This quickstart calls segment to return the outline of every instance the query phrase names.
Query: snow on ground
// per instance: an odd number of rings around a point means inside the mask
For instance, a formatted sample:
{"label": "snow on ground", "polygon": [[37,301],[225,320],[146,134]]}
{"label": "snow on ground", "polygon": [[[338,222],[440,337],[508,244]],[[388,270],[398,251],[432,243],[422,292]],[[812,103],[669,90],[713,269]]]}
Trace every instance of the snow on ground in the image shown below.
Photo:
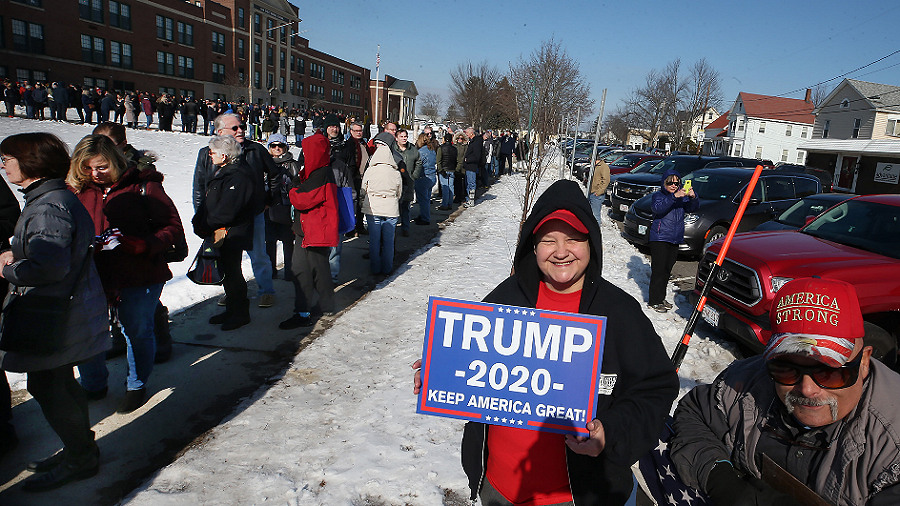
{"label": "snow on ground", "polygon": [[[460,421],[416,414],[410,364],[421,355],[428,296],[479,300],[508,275],[517,235],[524,181],[519,175],[499,181],[478,205],[467,210],[362,301],[336,319],[334,325],[300,353],[282,378],[264,387],[235,411],[234,415],[208,434],[208,438],[159,473],[126,501],[136,505],[227,504],[410,504],[419,505],[460,504],[467,495],[466,480],[459,463]],[[176,204],[189,231],[191,180],[197,150],[208,143],[205,137],[190,134],[128,130],[129,141],[138,148],[152,150],[159,155],[158,169],[166,175],[165,188]],[[648,259],[622,239],[615,224],[606,218],[602,224],[604,254],[603,275],[640,301],[645,301],[650,271]],[[733,347],[714,337],[702,323],[697,329],[680,372],[683,394],[698,382],[708,382],[734,358]],[[176,275],[163,292],[163,302],[175,311],[220,293],[220,288],[194,286],[184,277],[189,261],[170,265]],[[0,137],[27,131],[52,131],[73,147],[92,127],[0,117]],[[670,354],[679,340],[691,310],[685,297],[676,295],[674,311],[662,315],[644,307]],[[199,245],[199,239],[188,233],[192,253]],[[18,375],[9,375],[19,388],[25,387]],[[251,273],[245,257],[245,273]]]}

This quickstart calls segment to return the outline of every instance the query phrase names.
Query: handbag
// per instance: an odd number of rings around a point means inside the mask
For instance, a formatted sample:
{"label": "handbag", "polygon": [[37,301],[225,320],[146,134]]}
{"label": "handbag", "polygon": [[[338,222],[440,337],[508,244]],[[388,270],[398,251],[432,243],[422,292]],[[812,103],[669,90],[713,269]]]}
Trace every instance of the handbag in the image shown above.
{"label": "handbag", "polygon": [[196,284],[201,285],[221,285],[224,280],[224,272],[220,264],[220,253],[218,249],[212,246],[212,240],[207,237],[203,242],[194,259],[187,273],[187,277]]}
{"label": "handbag", "polygon": [[339,234],[345,234],[355,229],[356,223],[355,207],[352,192],[352,188],[348,187],[338,187],[337,198],[339,218],[339,226],[338,230]]}
{"label": "handbag", "polygon": [[47,356],[57,352],[67,329],[69,312],[76,288],[84,277],[88,264],[93,259],[93,245],[88,250],[80,272],[68,296],[55,296],[35,294],[26,287],[13,285],[0,313],[0,350],[30,355]]}

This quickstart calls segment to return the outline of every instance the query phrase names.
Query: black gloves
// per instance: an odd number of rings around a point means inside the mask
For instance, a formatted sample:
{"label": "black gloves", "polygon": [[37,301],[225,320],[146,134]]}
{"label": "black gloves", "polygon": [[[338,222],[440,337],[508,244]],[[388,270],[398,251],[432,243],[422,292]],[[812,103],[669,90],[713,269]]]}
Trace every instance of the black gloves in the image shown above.
{"label": "black gloves", "polygon": [[741,477],[729,462],[718,462],[709,473],[706,485],[707,494],[716,506],[794,506],[799,504],[792,497],[777,491],[763,481],[752,476]]}

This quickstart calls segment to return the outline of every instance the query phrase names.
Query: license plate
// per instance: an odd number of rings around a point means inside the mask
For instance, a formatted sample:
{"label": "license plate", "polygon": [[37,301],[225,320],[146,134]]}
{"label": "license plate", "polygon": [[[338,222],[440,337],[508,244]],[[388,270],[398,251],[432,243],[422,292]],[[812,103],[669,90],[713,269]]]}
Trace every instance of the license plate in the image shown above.
{"label": "license plate", "polygon": [[645,225],[638,225],[638,234],[641,235],[645,235],[647,231],[647,226]]}
{"label": "license plate", "polygon": [[702,318],[711,326],[717,328],[718,326],[720,313],[715,309],[707,305],[702,309]]}
{"label": "license plate", "polygon": [[625,212],[627,213],[629,209],[629,205],[625,204],[620,204],[620,210],[621,212]]}

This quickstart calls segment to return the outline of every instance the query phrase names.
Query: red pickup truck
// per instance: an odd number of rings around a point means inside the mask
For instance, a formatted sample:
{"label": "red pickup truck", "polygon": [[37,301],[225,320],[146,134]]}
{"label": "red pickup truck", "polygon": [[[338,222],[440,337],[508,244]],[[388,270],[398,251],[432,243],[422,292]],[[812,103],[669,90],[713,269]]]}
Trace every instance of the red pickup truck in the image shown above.
{"label": "red pickup truck", "polygon": [[[876,347],[876,355],[891,365],[896,361],[897,338],[900,334],[900,195],[871,195],[852,198],[834,206],[797,231],[751,232],[735,235],[723,265],[717,275],[702,315],[707,323],[721,330],[755,352],[762,351],[769,338],[769,313],[774,295],[781,286],[795,278],[816,276],[847,281],[856,287],[865,321],[867,343]],[[699,263],[693,298],[695,303],[723,242],[719,240],[711,244]]]}

